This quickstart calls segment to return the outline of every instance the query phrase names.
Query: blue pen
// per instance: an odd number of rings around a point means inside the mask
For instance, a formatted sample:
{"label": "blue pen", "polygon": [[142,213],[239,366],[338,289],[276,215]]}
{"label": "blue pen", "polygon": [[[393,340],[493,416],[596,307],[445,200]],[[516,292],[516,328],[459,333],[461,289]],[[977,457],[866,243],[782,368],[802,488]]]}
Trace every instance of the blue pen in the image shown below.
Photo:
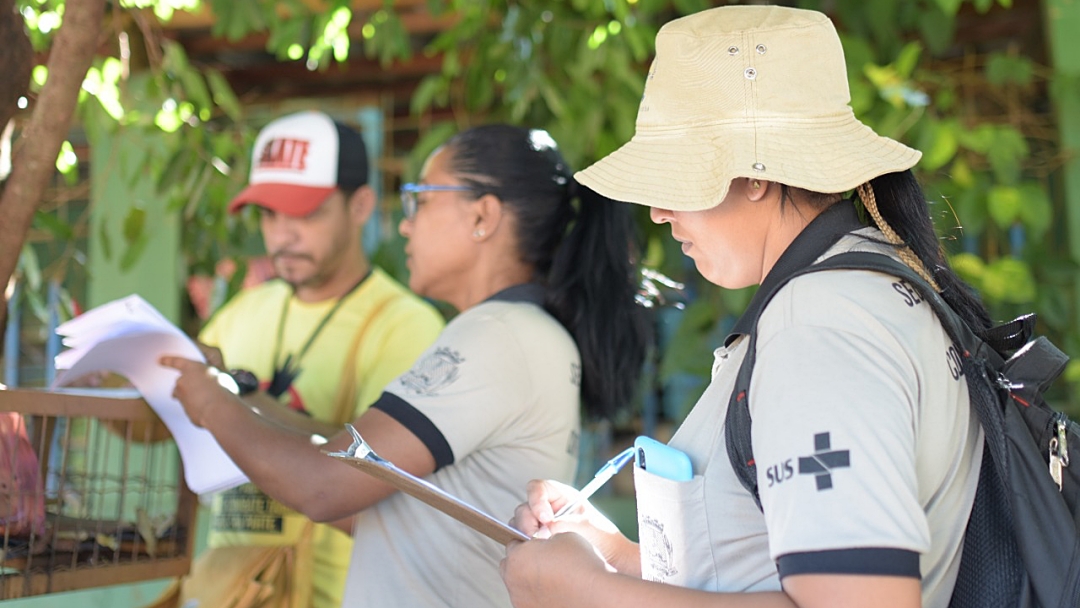
{"label": "blue pen", "polygon": [[554,515],[554,519],[560,518],[587,500],[625,465],[633,459],[635,448],[630,447],[620,453],[603,465],[597,472],[592,480],[581,489],[577,498],[566,505]]}

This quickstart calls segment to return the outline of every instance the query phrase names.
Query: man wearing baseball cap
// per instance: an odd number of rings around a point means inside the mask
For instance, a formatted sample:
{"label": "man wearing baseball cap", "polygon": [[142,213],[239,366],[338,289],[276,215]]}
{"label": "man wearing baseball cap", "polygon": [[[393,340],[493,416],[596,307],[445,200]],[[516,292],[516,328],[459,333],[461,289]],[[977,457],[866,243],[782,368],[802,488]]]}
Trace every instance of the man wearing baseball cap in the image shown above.
{"label": "man wearing baseball cap", "polygon": [[[370,263],[363,250],[360,231],[377,203],[368,182],[368,160],[361,134],[321,113],[307,110],[270,122],[258,135],[253,152],[249,184],[228,206],[234,214],[249,204],[258,208],[262,238],[278,278],[242,292],[218,311],[199,335],[209,349],[209,362],[232,375],[243,398],[266,417],[312,435],[313,441],[334,434],[378,398],[384,386],[407,369],[440,332],[444,322],[437,311]],[[180,604],[198,597],[202,605],[233,605],[229,597],[243,597],[251,587],[271,585],[288,606],[321,608],[340,607],[352,541],[349,535],[332,526],[313,523],[247,484],[212,497],[209,548],[183,584]],[[227,585],[228,599],[211,591],[222,588],[223,566],[236,574],[236,585]]]}

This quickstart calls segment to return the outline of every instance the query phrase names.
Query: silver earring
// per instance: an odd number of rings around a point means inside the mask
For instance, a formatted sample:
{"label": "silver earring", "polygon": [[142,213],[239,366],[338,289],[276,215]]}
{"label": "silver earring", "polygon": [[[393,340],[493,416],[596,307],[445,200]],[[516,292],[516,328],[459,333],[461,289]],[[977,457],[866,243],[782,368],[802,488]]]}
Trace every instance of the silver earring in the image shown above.
{"label": "silver earring", "polygon": [[475,238],[480,238],[484,236],[485,235],[485,231],[481,228],[482,229],[476,229],[473,234],[474,239]]}

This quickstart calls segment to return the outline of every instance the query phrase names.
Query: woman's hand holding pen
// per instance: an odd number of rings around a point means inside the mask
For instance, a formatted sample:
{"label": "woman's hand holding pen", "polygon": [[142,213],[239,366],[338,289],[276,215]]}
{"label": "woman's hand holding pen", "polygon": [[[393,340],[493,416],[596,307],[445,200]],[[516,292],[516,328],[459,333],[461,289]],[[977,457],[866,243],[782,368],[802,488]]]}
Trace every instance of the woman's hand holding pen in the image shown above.
{"label": "woman's hand holding pen", "polygon": [[605,561],[620,572],[636,576],[640,575],[640,559],[637,545],[626,538],[610,520],[592,506],[588,501],[584,501],[567,513],[555,520],[555,513],[578,498],[578,491],[567,485],[551,480],[532,480],[527,487],[527,502],[517,506],[511,525],[534,539],[546,539],[565,532],[572,532],[581,536],[590,543]]}
{"label": "woman's hand holding pen", "polygon": [[511,524],[535,540],[524,542],[514,542],[507,545],[506,556],[500,564],[500,572],[515,608],[546,608],[550,606],[590,606],[590,592],[596,579],[614,569],[603,548],[613,549],[620,541],[631,544],[608,519],[598,512],[587,500],[556,520],[555,512],[579,498],[579,492],[572,487],[550,480],[532,480],[527,487],[527,502],[518,506]]}
{"label": "woman's hand holding pen", "polygon": [[500,572],[515,608],[548,608],[552,606],[569,607],[593,605],[591,594],[595,591],[594,581],[611,571],[593,546],[581,536],[571,533],[562,533],[548,539],[509,543],[506,557],[500,564]]}

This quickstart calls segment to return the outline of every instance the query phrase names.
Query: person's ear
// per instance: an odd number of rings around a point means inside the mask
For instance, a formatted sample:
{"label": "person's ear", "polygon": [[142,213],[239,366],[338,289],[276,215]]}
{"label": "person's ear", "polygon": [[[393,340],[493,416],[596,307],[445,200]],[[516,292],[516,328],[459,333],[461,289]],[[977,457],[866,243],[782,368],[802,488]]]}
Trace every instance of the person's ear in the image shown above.
{"label": "person's ear", "polygon": [[367,222],[374,210],[376,204],[374,191],[369,185],[364,185],[357,189],[347,203],[347,207],[350,217],[357,225],[362,226]]}
{"label": "person's ear", "polygon": [[757,202],[763,200],[772,188],[772,182],[764,180],[751,178],[746,178],[746,195],[749,200]]}
{"label": "person's ear", "polygon": [[503,203],[498,197],[492,194],[486,194],[473,202],[474,215],[472,237],[474,241],[480,242],[492,237],[499,229],[504,219]]}

